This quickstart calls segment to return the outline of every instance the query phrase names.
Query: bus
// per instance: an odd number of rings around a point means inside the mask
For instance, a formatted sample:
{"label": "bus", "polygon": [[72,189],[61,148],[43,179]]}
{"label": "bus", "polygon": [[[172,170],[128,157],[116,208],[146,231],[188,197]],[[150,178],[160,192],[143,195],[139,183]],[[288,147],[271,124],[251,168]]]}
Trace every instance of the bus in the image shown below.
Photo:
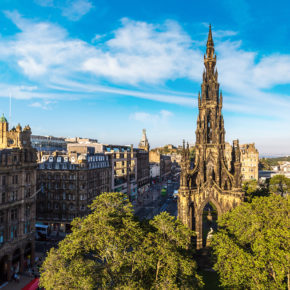
{"label": "bus", "polygon": [[49,226],[47,225],[39,224],[35,224],[36,234],[36,239],[39,240],[46,240],[48,236],[49,232]]}
{"label": "bus", "polygon": [[174,190],[173,197],[175,200],[178,198],[178,190]]}

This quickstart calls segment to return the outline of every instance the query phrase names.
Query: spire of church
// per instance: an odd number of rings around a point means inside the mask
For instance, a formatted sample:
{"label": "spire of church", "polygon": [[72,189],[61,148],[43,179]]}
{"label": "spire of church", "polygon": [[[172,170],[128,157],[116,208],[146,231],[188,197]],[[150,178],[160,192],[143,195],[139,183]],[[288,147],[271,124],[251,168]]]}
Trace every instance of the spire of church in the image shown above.
{"label": "spire of church", "polygon": [[202,96],[198,95],[198,104],[199,114],[197,122],[196,139],[197,144],[223,144],[225,132],[223,124],[222,109],[222,103],[220,99],[219,92],[218,74],[215,68],[216,64],[216,56],[214,50],[214,44],[212,35],[211,24],[209,28],[208,38],[206,48],[206,53],[204,56],[204,60],[205,70],[203,74],[203,81],[201,87],[201,95]]}
{"label": "spire of church", "polygon": [[148,152],[149,152],[150,147],[149,144],[146,134],[146,129],[143,129],[142,132],[143,133],[142,136],[141,140],[139,144],[139,148],[144,150]]}
{"label": "spire of church", "polygon": [[206,75],[206,80],[208,81],[211,79],[215,79],[216,82],[218,80],[214,78],[217,77],[217,74],[215,70],[216,58],[214,47],[213,36],[212,38],[211,24],[209,27],[208,39],[207,42],[206,55],[204,55],[204,63],[206,70],[205,77]]}
{"label": "spire of church", "polygon": [[207,48],[212,47],[214,47],[214,42],[213,41],[211,27],[211,23],[209,26],[209,30],[207,44]]}

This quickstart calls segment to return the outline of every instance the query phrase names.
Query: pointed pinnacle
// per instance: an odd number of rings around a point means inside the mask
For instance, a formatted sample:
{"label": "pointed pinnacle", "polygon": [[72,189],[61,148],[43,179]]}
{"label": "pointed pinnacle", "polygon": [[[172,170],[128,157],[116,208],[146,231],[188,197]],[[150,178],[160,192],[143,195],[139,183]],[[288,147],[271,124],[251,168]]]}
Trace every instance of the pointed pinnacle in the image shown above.
{"label": "pointed pinnacle", "polygon": [[214,46],[212,35],[211,26],[211,24],[209,24],[209,30],[207,43],[207,47],[212,46]]}

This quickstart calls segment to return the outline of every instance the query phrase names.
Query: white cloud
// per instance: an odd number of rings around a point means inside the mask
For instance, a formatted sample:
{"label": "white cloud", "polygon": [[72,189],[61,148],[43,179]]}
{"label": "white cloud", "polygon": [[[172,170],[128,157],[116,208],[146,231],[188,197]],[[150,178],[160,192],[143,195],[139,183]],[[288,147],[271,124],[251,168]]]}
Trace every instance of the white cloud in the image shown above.
{"label": "white cloud", "polygon": [[72,1],[66,1],[66,6],[62,8],[62,15],[73,21],[77,21],[89,12],[93,7],[92,3],[90,1],[86,0],[76,0]]}
{"label": "white cloud", "polygon": [[[196,91],[185,94],[173,91],[169,92],[165,85],[167,81],[182,78],[189,79],[200,84],[203,66],[202,52],[206,49],[204,43],[201,51],[200,43],[190,37],[177,22],[167,21],[162,24],[151,24],[144,22],[123,19],[120,28],[115,30],[109,40],[95,45],[69,36],[66,30],[59,26],[48,22],[37,22],[25,19],[16,12],[5,12],[21,31],[8,39],[0,39],[0,60],[9,63],[13,69],[17,67],[28,79],[28,84],[38,85],[32,93],[14,86],[15,94],[18,98],[67,98],[69,94],[73,97],[92,96],[102,93],[129,96],[180,105],[193,106],[196,102]],[[277,85],[290,83],[290,55],[281,55],[277,54],[267,55],[258,58],[258,52],[244,50],[241,41],[230,41],[229,37],[236,32],[216,30],[219,37],[215,40],[217,53],[217,67],[219,72],[221,87],[224,91],[225,101],[225,107],[228,111],[249,113],[280,118],[289,119],[287,111],[290,107],[289,96],[284,96],[277,93],[273,94],[266,91]],[[3,90],[0,95],[9,89],[2,84]],[[100,85],[104,79],[109,86]],[[87,77],[90,71],[95,77]],[[121,85],[127,89],[117,87]],[[227,42],[222,38],[227,37]]]}
{"label": "white cloud", "polygon": [[145,123],[149,123],[158,124],[162,123],[167,122],[170,117],[173,116],[173,113],[169,111],[165,110],[162,110],[155,114],[153,114],[146,112],[136,112],[130,115],[130,119],[133,120]]}
{"label": "white cloud", "polygon": [[91,72],[98,76],[108,78],[116,82],[135,85],[139,83],[145,83],[154,84],[177,78],[190,77],[196,80],[199,79],[202,71],[202,52],[197,48],[193,49],[191,39],[176,22],[168,21],[163,24],[154,25],[143,22],[134,21],[127,19],[122,19],[122,27],[118,29],[114,32],[114,37],[105,43],[106,50],[98,52],[94,57],[90,58],[84,62],[83,69]]}
{"label": "white cloud", "polygon": [[72,21],[77,21],[79,20],[85,15],[94,7],[91,1],[87,0],[35,0],[36,3],[41,6],[46,7],[53,7],[61,10],[63,16],[67,18]]}
{"label": "white cloud", "polygon": [[44,101],[42,102],[34,102],[29,105],[31,107],[39,108],[45,110],[50,110],[51,108],[51,106],[50,105],[56,102],[52,101]]}

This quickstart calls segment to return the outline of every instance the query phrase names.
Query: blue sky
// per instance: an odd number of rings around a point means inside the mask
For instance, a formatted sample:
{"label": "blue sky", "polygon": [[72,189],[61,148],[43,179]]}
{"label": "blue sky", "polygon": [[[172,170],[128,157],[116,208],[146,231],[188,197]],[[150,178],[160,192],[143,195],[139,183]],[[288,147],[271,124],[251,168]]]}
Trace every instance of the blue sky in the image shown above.
{"label": "blue sky", "polygon": [[214,0],[210,1],[168,0],[164,1],[112,0],[0,0],[0,109],[9,116],[9,95],[13,96],[11,124],[30,124],[33,134],[64,136],[78,136],[96,138],[103,143],[138,144],[143,128],[147,129],[148,137],[152,147],[171,143],[177,145],[185,139],[194,144],[197,112],[196,101],[202,79],[203,59],[209,23],[212,23],[220,85],[224,96],[224,115],[227,141],[239,138],[241,143],[255,142],[261,154],[290,154],[290,24],[289,15],[290,5],[288,1],[276,1]]}

